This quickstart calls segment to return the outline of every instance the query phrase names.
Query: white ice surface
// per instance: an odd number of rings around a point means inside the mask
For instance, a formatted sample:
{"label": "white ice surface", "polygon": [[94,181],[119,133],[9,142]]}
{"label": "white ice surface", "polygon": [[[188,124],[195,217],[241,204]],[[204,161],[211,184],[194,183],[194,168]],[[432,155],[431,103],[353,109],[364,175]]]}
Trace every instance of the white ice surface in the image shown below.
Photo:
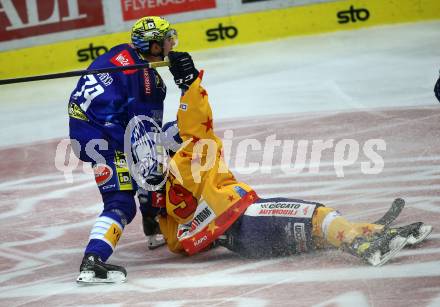
{"label": "white ice surface", "polygon": [[[440,66],[440,21],[379,27],[313,36],[307,36],[192,53],[198,68],[205,70],[204,84],[208,91],[216,120],[240,117],[308,112],[384,107],[430,105],[437,103],[433,93],[433,88]],[[34,142],[53,138],[66,137],[68,133],[67,101],[77,78],[62,79],[0,86],[0,148],[16,144]],[[174,119],[179,94],[167,69],[160,69],[168,87],[164,119],[169,120]]]}

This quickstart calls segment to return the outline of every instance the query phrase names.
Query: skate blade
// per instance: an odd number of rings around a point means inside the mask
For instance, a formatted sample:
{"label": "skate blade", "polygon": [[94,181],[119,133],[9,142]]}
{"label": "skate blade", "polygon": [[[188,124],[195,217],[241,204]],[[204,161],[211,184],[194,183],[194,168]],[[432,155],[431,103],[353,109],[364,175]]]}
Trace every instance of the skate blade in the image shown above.
{"label": "skate blade", "polygon": [[163,235],[159,234],[157,234],[148,237],[148,241],[147,245],[149,250],[153,250],[166,244],[166,242]]}
{"label": "skate blade", "polygon": [[430,225],[422,225],[418,231],[419,231],[419,235],[418,236],[410,235],[408,238],[407,244],[410,245],[414,245],[419,243],[426,239],[430,234],[432,231],[432,226]]}
{"label": "skate blade", "polygon": [[95,273],[92,271],[84,271],[79,273],[81,274],[76,278],[77,283],[82,284],[100,284],[117,283],[121,283],[126,282],[126,277],[122,272],[116,271],[111,271],[107,272],[107,278],[105,279],[95,277]]}
{"label": "skate blade", "polygon": [[381,266],[387,262],[399,252],[407,243],[407,238],[406,238],[398,236],[391,240],[390,245],[390,251],[387,253],[383,254],[379,251],[377,251],[366,260],[371,264],[371,265],[376,267]]}

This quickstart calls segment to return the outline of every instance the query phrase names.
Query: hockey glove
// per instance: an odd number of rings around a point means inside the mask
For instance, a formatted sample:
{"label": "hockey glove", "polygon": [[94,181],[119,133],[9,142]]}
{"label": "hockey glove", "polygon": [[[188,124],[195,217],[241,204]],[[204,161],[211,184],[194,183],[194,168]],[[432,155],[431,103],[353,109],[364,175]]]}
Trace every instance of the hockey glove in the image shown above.
{"label": "hockey glove", "polygon": [[171,51],[168,56],[170,63],[170,71],[174,78],[175,84],[185,92],[193,82],[199,75],[199,71],[195,68],[194,63],[189,53],[185,52],[175,52]]}
{"label": "hockey glove", "polygon": [[440,76],[439,79],[437,81],[434,89],[435,95],[439,101],[440,103]]}

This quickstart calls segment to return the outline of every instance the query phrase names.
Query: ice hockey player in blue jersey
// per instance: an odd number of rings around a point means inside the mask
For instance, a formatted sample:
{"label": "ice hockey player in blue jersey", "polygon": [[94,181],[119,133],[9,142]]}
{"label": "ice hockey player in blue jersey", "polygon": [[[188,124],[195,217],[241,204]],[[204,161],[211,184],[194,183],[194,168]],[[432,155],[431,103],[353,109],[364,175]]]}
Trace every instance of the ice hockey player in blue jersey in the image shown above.
{"label": "ice hockey player in blue jersey", "polygon": [[[77,282],[103,282],[124,281],[127,273],[123,267],[111,265],[106,263],[116,246],[126,225],[132,221],[136,213],[135,197],[137,186],[130,173],[127,163],[127,150],[124,151],[124,134],[129,123],[134,117],[147,116],[160,126],[162,122],[163,104],[166,94],[166,87],[161,77],[155,69],[143,69],[88,75],[81,77],[70,97],[68,107],[70,136],[75,154],[83,161],[92,163],[95,175],[95,179],[102,197],[104,206],[92,229],[81,266]],[[154,16],[141,18],[133,25],[131,36],[131,44],[122,44],[114,47],[106,53],[100,56],[90,65],[89,69],[125,66],[150,62],[162,61],[177,43],[177,33],[164,18]],[[161,198],[150,191],[140,199],[140,208],[143,218],[145,235],[149,235],[159,230],[157,224],[153,219],[152,202]],[[145,133],[154,132],[158,128],[147,123],[142,125]]]}

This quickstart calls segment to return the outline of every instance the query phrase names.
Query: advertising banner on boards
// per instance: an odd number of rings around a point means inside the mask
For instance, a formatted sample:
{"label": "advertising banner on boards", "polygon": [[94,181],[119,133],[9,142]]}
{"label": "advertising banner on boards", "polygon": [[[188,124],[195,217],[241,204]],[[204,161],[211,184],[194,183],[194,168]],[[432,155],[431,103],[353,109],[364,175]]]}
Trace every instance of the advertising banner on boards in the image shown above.
{"label": "advertising banner on boards", "polygon": [[216,0],[186,0],[174,1],[152,0],[147,1],[131,0],[121,0],[121,5],[123,17],[124,21],[136,19],[140,18],[144,16],[163,16],[171,14],[194,11],[199,10],[216,8]]}
{"label": "advertising banner on boards", "polygon": [[50,34],[65,31],[104,25],[103,9],[101,0],[92,1],[86,0],[0,0],[0,41],[7,41],[35,36],[35,35]]}
{"label": "advertising banner on boards", "polygon": [[[191,51],[264,41],[300,35],[306,35],[344,30],[350,30],[379,25],[440,19],[439,0],[425,0],[421,2],[412,0],[368,0],[337,1],[333,0],[272,0],[244,3],[240,0],[217,1],[211,0],[105,0],[0,0],[0,77],[4,78],[56,72],[82,68],[115,45],[129,42],[132,20],[125,21],[124,18],[136,18],[137,14],[144,16],[141,10],[152,9],[151,14],[171,14],[167,17],[179,33],[179,44],[187,51]],[[190,13],[182,3],[191,3],[195,5]],[[269,22],[271,27],[264,26]]]}
{"label": "advertising banner on boards", "polygon": [[257,2],[270,1],[272,0],[242,0],[242,3],[246,3]]}

